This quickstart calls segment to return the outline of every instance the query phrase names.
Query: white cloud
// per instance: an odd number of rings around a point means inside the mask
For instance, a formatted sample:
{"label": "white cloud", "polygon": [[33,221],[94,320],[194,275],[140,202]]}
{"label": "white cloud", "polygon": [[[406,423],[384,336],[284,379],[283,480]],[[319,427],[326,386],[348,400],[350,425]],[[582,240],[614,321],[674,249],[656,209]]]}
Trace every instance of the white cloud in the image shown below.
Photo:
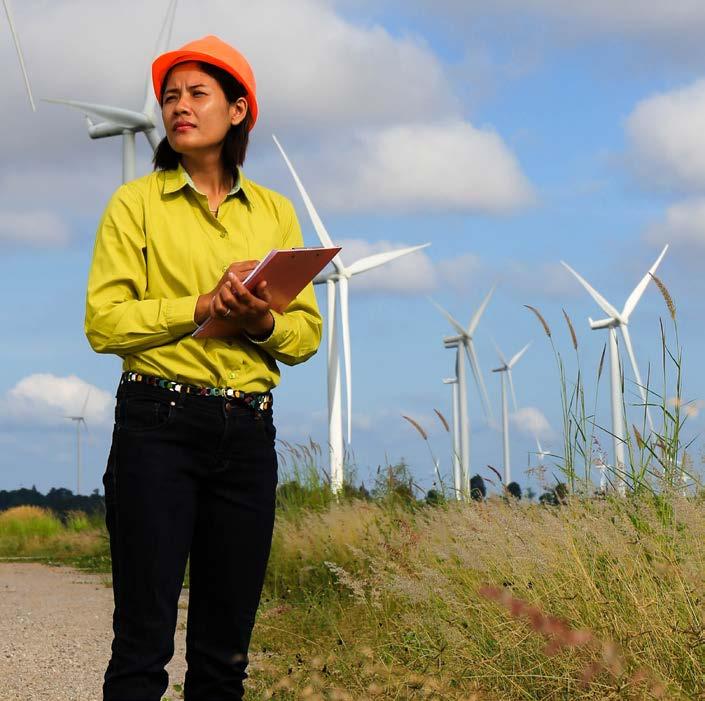
{"label": "white cloud", "polygon": [[510,415],[510,422],[515,428],[525,435],[542,439],[549,439],[553,436],[553,432],[549,423],[545,416],[537,407],[523,407]]}
{"label": "white cloud", "polygon": [[[464,122],[461,102],[450,80],[449,69],[420,35],[394,34],[379,24],[349,21],[327,0],[271,0],[239,6],[224,0],[210,0],[199,5],[181,3],[177,8],[172,47],[214,31],[243,51],[253,65],[258,85],[260,122],[255,129],[248,168],[263,166],[265,184],[286,174],[268,136],[274,129],[315,173],[312,185],[321,184],[321,204],[346,211],[444,209],[501,213],[532,201],[531,188],[510,149],[494,130]],[[127,0],[119,8],[86,0],[71,2],[26,2],[15,7],[15,17],[38,107],[37,114],[30,112],[11,40],[0,41],[0,64],[9,67],[0,151],[3,155],[3,174],[0,180],[0,213],[31,205],[40,196],[45,211],[68,211],[96,220],[120,181],[121,139],[89,140],[81,113],[66,107],[40,102],[41,97],[75,99],[139,109],[143,103],[152,53],[167,4]],[[146,141],[138,135],[138,175],[150,171]],[[419,122],[430,108],[433,123]]]}
{"label": "white cloud", "polygon": [[487,271],[487,266],[478,255],[471,253],[465,253],[449,259],[443,260],[438,262],[437,269],[441,283],[459,291],[465,291],[471,288],[474,289],[478,286],[478,277],[485,278]]}
{"label": "white cloud", "polygon": [[705,187],[705,141],[703,129],[705,122],[705,78],[686,87],[654,95],[639,102],[627,119],[626,126],[628,136],[631,143],[633,165],[638,176],[649,183],[667,187],[702,191]]}
{"label": "white cloud", "polygon": [[68,227],[55,212],[38,210],[21,212],[5,211],[0,210],[0,245],[6,244],[35,246],[40,247],[57,247],[65,245],[69,239]]}
{"label": "white cloud", "polygon": [[[46,373],[36,373],[22,379],[0,399],[0,423],[14,425],[32,425],[55,426],[66,424],[66,416],[78,416],[83,410],[83,415],[88,425],[108,425],[112,419],[113,395],[73,375],[61,377]],[[87,399],[85,410],[83,406]]]}
{"label": "white cloud", "polygon": [[666,243],[674,243],[674,250],[687,256],[699,254],[698,261],[705,252],[705,197],[699,197],[676,203],[668,208],[662,220],[652,225],[646,232],[646,238],[648,242],[662,245]]}
{"label": "white cloud", "polygon": [[350,151],[343,153],[338,149],[327,151],[336,155],[334,160],[329,155],[314,171],[318,177],[317,191],[324,206],[338,210],[385,210],[409,212],[423,210],[448,210],[501,213],[532,204],[535,198],[532,188],[515,157],[498,134],[490,128],[479,129],[460,118],[430,123],[407,123],[359,133]]}

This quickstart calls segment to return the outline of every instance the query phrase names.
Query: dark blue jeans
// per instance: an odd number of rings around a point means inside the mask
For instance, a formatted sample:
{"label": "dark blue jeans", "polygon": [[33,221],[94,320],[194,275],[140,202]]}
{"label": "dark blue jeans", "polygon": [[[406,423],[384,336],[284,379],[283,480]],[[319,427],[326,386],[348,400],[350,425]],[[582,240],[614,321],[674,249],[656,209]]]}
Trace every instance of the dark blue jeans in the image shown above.
{"label": "dark blue jeans", "polygon": [[169,683],[165,666],[173,655],[178,601],[189,555],[190,584],[186,642],[187,671],[184,688],[185,701],[229,701],[243,698],[250,638],[261,594],[274,523],[277,458],[274,446],[275,432],[271,408],[261,414],[235,400],[187,395],[137,383],[118,388],[112,446],[103,480],[106,498],[106,522],[110,538],[115,609],[113,619],[114,640],[103,686],[104,701],[160,701]]}

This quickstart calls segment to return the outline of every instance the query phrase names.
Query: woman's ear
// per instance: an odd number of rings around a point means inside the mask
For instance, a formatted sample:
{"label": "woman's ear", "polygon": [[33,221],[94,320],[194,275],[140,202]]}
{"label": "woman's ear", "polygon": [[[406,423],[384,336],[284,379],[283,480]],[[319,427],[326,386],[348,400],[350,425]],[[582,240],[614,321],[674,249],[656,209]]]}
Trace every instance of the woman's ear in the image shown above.
{"label": "woman's ear", "polygon": [[231,125],[235,126],[243,122],[247,115],[249,109],[247,101],[244,97],[240,97],[235,102],[230,104],[231,121]]}

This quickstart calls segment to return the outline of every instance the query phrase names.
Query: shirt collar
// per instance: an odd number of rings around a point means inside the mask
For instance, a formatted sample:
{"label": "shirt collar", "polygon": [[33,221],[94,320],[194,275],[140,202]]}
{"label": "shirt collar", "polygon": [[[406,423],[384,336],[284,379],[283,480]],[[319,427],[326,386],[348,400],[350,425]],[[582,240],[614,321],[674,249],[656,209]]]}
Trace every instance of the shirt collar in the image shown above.
{"label": "shirt collar", "polygon": [[[192,179],[181,163],[179,163],[176,169],[164,170],[164,177],[163,194],[169,194],[174,193],[188,185],[196,192],[199,192],[194,184]],[[238,167],[234,184],[232,188],[226,196],[233,195],[241,191],[247,201],[252,202],[248,192],[248,183],[240,167]]]}

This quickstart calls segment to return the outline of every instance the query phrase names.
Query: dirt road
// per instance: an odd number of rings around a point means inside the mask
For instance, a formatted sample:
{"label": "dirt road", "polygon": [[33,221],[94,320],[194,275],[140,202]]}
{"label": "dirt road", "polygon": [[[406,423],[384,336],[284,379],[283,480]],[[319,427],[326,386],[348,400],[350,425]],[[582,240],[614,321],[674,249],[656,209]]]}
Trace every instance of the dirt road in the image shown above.
{"label": "dirt road", "polygon": [[[102,697],[103,676],[109,659],[112,633],[113,594],[106,576],[88,574],[69,568],[32,563],[0,563],[0,701],[99,701]],[[181,696],[172,692],[171,684],[182,684],[185,671],[185,627],[187,595],[185,591],[180,602],[174,656],[168,667],[171,688],[164,694],[173,699]]]}

